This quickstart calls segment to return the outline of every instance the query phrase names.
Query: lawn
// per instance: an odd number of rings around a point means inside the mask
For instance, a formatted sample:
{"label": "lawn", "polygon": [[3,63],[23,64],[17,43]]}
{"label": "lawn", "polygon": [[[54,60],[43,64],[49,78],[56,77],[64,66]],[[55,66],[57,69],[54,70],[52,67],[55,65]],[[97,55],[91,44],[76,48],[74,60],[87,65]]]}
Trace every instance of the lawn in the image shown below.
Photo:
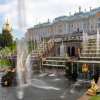
{"label": "lawn", "polygon": [[11,66],[11,64],[8,60],[4,59],[1,60],[0,58],[0,68],[5,68]]}
{"label": "lawn", "polygon": [[100,96],[95,96],[91,97],[91,99],[89,100],[100,100]]}

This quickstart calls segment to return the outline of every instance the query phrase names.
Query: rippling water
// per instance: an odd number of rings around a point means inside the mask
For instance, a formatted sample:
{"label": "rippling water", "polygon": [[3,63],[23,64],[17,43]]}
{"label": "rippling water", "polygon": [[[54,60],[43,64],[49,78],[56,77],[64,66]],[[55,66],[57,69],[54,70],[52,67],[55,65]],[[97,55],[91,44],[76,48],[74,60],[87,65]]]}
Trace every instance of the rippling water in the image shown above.
{"label": "rippling water", "polygon": [[[20,100],[20,99],[25,100],[77,100],[77,98],[79,98],[84,92],[85,91],[81,89],[80,91],[76,90],[75,89],[73,94],[72,92],[71,94],[71,90],[73,92],[71,89],[73,88],[71,86],[73,83],[67,80],[64,76],[60,76],[60,77],[56,75],[57,76],[51,76],[51,74],[47,75],[48,74],[43,74],[39,75],[36,75],[35,79],[34,76],[32,80],[32,84],[33,85],[29,86],[27,84],[22,86],[24,87],[24,88],[18,92],[18,91],[15,90],[19,89],[17,87],[13,87],[5,88],[0,87],[0,100],[1,100],[2,97],[4,98],[3,100]],[[41,77],[39,76],[44,75]],[[23,93],[24,90],[24,95]],[[17,94],[15,93],[17,92]]]}

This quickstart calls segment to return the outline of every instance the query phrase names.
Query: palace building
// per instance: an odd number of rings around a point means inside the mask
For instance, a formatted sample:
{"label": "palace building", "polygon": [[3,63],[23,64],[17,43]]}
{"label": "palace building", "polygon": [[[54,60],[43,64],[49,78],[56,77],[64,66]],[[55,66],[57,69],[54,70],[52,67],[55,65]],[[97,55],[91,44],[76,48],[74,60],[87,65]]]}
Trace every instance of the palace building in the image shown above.
{"label": "palace building", "polygon": [[[76,52],[77,52],[77,49],[81,47],[82,34],[83,32],[88,34],[89,37],[94,38],[97,32],[98,29],[100,33],[100,7],[97,8],[93,9],[90,9],[90,11],[84,11],[86,12],[81,11],[81,8],[79,8],[79,12],[76,13],[72,15],[68,16],[61,16],[54,19],[53,22],[49,22],[49,21],[45,23],[38,24],[33,27],[28,29],[26,35],[26,39],[29,41],[34,41],[34,40],[38,42],[40,42],[44,39],[42,38],[56,38],[54,39],[61,43],[62,39],[63,39],[63,41],[67,40],[67,42],[64,42],[65,47],[65,51],[70,52],[74,52],[72,51],[71,50],[71,49],[75,51]],[[71,40],[80,40],[77,42],[78,41],[74,42],[69,40]],[[57,50],[59,51],[59,46],[57,46],[58,48]],[[72,53],[70,54],[68,55],[72,55]],[[58,42],[57,44],[59,45]],[[76,53],[73,53],[73,55],[74,54]]]}

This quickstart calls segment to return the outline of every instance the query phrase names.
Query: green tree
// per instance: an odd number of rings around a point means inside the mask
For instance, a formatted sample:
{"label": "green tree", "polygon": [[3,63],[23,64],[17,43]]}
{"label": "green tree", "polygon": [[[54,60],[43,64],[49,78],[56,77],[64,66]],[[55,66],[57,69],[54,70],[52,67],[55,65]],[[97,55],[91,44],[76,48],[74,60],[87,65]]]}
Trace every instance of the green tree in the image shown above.
{"label": "green tree", "polygon": [[2,38],[3,42],[2,40],[3,44],[2,46],[4,47],[7,47],[12,45],[13,41],[12,35],[9,33],[2,33]]}
{"label": "green tree", "polygon": [[0,34],[0,50],[2,48],[3,42],[2,34]]}

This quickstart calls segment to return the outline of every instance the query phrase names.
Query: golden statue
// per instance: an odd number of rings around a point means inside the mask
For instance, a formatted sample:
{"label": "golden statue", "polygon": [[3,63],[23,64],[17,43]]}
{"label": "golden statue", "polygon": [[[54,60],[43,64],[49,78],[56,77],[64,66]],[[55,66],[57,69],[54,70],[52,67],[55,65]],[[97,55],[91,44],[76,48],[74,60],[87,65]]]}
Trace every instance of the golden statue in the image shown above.
{"label": "golden statue", "polygon": [[98,87],[94,80],[94,78],[91,82],[91,87],[92,88],[88,89],[87,94],[93,96],[95,96],[98,89]]}
{"label": "golden statue", "polygon": [[4,32],[10,33],[12,31],[12,27],[8,19],[7,19],[5,23],[4,22],[3,31]]}
{"label": "golden statue", "polygon": [[89,69],[87,64],[83,64],[82,67],[82,71],[83,73],[87,73]]}

